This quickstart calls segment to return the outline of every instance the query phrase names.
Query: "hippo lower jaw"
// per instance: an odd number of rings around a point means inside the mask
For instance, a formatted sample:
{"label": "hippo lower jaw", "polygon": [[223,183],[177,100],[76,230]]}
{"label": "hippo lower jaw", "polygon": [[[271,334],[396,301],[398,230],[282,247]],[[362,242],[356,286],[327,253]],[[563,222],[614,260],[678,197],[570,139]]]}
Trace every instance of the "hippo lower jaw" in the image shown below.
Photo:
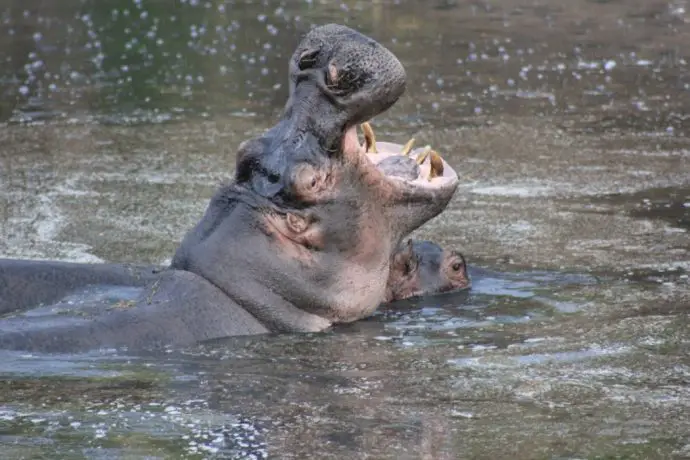
{"label": "hippo lower jaw", "polygon": [[[413,140],[404,145],[395,143],[376,141],[370,123],[366,122],[361,125],[364,132],[365,140],[363,144],[359,144],[355,126],[346,131],[343,142],[344,150],[355,145],[364,164],[360,167],[365,170],[371,168],[381,173],[386,188],[390,189],[387,206],[390,212],[389,217],[394,225],[393,230],[400,234],[400,239],[442,212],[454,194],[459,184],[458,174],[440,155],[428,147],[411,149]],[[407,170],[403,172],[393,170],[387,165],[404,162]]]}

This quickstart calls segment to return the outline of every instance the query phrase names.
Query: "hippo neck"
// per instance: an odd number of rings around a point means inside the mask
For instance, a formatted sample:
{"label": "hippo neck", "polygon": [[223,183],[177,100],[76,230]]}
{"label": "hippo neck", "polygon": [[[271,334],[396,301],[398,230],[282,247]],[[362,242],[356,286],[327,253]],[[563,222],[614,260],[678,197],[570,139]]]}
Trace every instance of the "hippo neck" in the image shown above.
{"label": "hippo neck", "polygon": [[235,200],[232,207],[227,206],[226,192],[221,190],[212,200],[205,216],[196,228],[189,233],[175,257],[172,267],[189,271],[202,277],[217,287],[272,331],[297,331],[310,332],[324,330],[335,322],[348,322],[367,316],[376,308],[384,296],[388,265],[387,257],[382,257],[370,267],[363,267],[357,261],[343,262],[342,253],[326,251],[306,252],[298,256],[290,252],[294,249],[263,230],[265,226],[262,213],[247,199]]}
{"label": "hippo neck", "polygon": [[[294,268],[281,263],[274,253],[266,249],[270,244],[269,237],[256,228],[261,226],[256,207],[251,204],[252,200],[229,199],[233,186],[222,189],[213,197],[202,220],[186,235],[171,264],[171,268],[188,271],[200,276],[214,285],[263,324],[271,331],[294,331],[313,332],[328,328],[332,322],[300,309],[275,290],[272,285],[280,281],[275,274],[288,273]],[[293,272],[294,280],[299,278]]]}

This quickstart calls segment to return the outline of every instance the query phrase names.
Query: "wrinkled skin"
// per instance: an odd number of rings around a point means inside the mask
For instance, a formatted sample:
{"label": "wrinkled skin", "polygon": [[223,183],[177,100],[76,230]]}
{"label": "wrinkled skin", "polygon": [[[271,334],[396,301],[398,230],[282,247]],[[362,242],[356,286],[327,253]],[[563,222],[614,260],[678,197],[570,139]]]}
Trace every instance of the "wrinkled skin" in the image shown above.
{"label": "wrinkled skin", "polygon": [[[225,336],[277,332],[321,331],[336,323],[350,322],[370,315],[385,297],[391,257],[403,237],[443,211],[457,187],[457,174],[444,162],[443,173],[429,181],[429,166],[421,165],[419,177],[407,179],[385,175],[375,164],[396,153],[367,154],[357,138],[357,126],[389,108],[405,91],[405,71],[396,57],[375,41],[345,26],[327,25],[313,29],[306,35],[289,61],[290,96],[280,121],[260,137],[244,142],[238,151],[235,180],[216,191],[199,223],[184,238],[169,268],[160,272],[131,307],[125,309],[81,308],[79,318],[37,328],[23,315],[0,323],[0,348],[64,351],[103,347],[152,347],[164,345],[184,345]],[[17,305],[25,305],[28,293],[21,289],[9,293]]]}
{"label": "wrinkled skin", "polygon": [[444,249],[432,241],[410,240],[399,246],[392,258],[385,301],[390,302],[414,297],[438,294],[443,293],[471,288],[471,280],[468,274],[466,262],[464,256],[457,251]]}

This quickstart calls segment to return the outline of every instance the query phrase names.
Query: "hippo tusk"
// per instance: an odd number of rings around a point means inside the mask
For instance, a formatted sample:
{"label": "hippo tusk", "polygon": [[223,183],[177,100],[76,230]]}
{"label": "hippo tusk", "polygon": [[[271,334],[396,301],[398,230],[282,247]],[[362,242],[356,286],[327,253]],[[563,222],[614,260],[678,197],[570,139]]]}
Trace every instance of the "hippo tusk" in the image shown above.
{"label": "hippo tusk", "polygon": [[376,145],[376,141],[374,132],[369,122],[365,122],[360,125],[363,132],[365,140],[365,152],[368,153],[371,151],[373,153],[378,153]]}
{"label": "hippo tusk", "polygon": [[404,156],[408,156],[415,142],[415,138],[411,138],[404,146],[400,154]]}
{"label": "hippo tusk", "polygon": [[428,144],[424,149],[419,155],[416,159],[416,163],[419,165],[423,164],[427,157],[431,151],[431,148]]}
{"label": "hippo tusk", "polygon": [[441,156],[435,151],[431,151],[429,155],[430,157],[430,164],[429,181],[436,177],[442,176],[444,169],[443,160]]}

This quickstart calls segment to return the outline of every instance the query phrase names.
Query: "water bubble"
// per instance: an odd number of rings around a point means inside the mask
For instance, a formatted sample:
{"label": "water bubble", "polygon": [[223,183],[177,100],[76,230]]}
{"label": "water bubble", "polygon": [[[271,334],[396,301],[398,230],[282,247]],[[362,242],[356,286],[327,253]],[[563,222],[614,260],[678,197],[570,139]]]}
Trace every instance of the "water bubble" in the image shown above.
{"label": "water bubble", "polygon": [[29,93],[29,89],[27,86],[21,85],[18,90],[21,95],[25,96]]}
{"label": "water bubble", "polygon": [[604,69],[607,71],[609,71],[616,67],[617,63],[613,60],[607,60],[604,65]]}

